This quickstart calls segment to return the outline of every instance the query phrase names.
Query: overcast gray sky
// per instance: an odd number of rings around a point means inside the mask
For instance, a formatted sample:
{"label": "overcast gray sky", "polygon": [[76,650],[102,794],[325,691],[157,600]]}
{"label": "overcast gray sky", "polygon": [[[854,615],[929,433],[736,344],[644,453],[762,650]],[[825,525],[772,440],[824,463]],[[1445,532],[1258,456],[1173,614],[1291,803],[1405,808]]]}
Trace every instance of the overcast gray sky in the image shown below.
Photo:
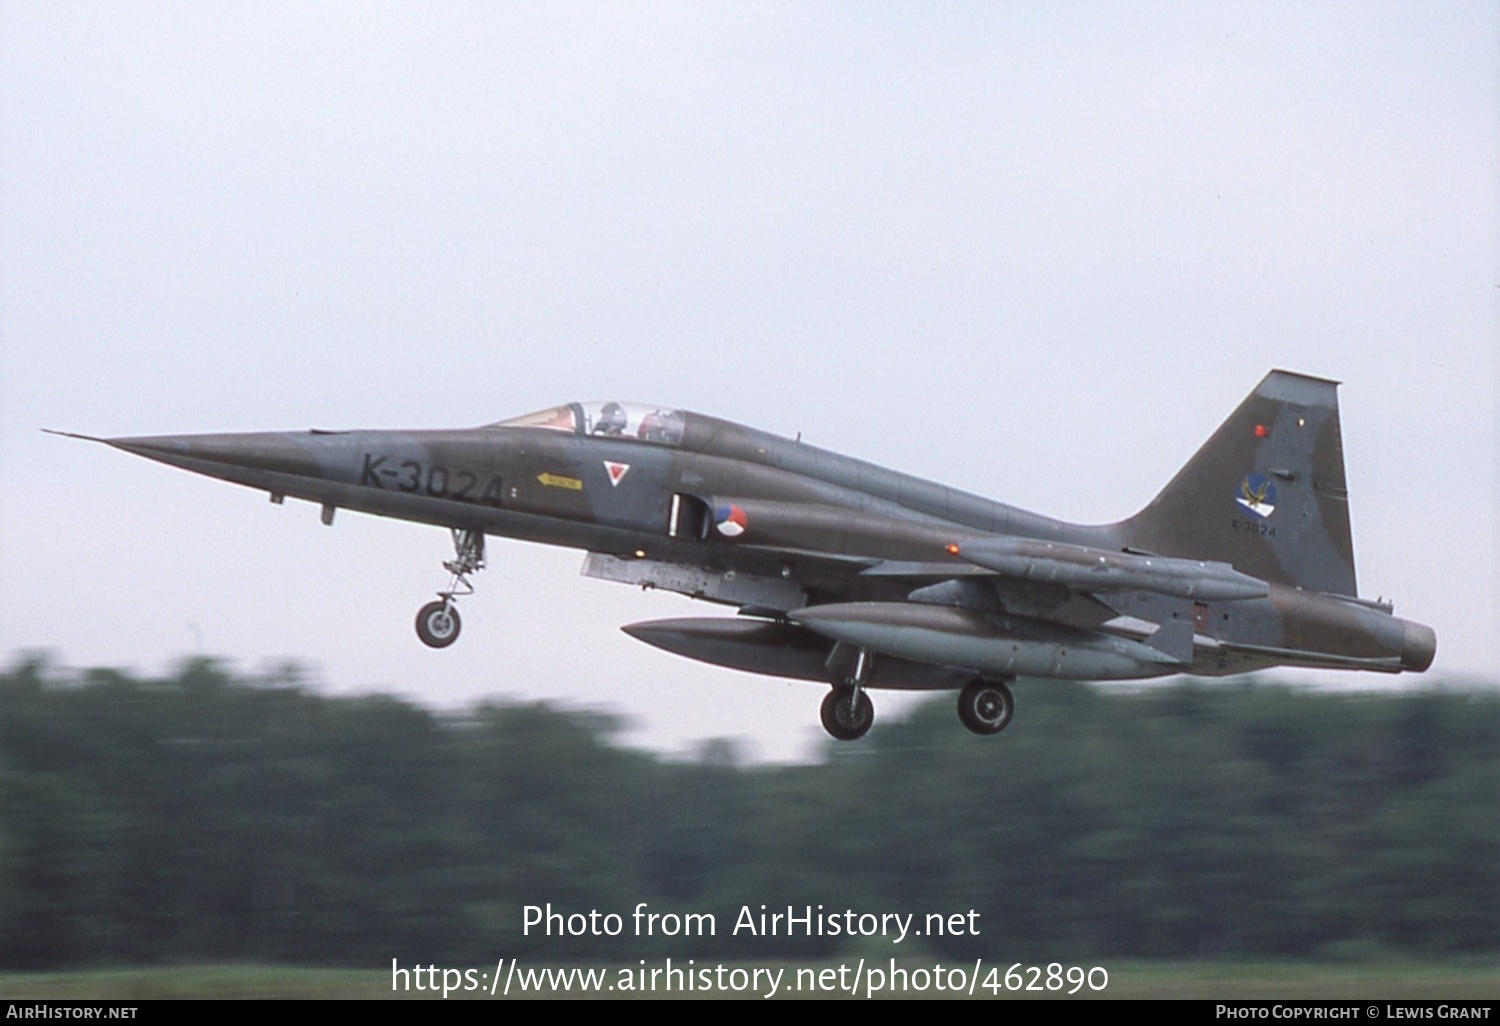
{"label": "overcast gray sky", "polygon": [[[44,648],[66,663],[160,669],[194,652],[226,657],[245,670],[296,659],[330,691],[394,690],[444,708],[499,695],[613,709],[631,720],[631,741],[680,751],[709,736],[743,736],[757,758],[804,757],[818,738],[819,689],[682,661],[628,639],[617,625],[656,616],[712,614],[690,600],[577,577],[581,554],[495,540],[456,647],[433,653],[412,632],[413,613],[444,581],[445,531],[346,513],[325,529],[317,510],[38,431],[43,426],[111,436],[269,429],[470,426],[572,399],[635,398],[718,414],[1069,520],[1113,521],[1141,507],[1272,366],[1339,378],[1360,588],[1438,630],[1437,676],[1500,676],[1496,395],[1500,388],[1500,7],[1494,3],[990,4],[2,3],[0,27],[0,658]],[[903,701],[876,695],[886,717]]]}

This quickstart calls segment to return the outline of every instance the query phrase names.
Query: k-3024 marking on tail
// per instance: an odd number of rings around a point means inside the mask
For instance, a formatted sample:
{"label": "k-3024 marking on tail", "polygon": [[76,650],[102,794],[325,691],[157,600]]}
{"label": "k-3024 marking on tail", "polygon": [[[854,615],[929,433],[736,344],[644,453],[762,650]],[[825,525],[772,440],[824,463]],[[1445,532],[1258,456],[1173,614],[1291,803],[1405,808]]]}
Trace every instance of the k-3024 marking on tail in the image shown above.
{"label": "k-3024 marking on tail", "polygon": [[342,508],[450,528],[456,549],[447,584],[417,615],[418,636],[435,649],[454,643],[461,631],[457,603],[485,562],[485,537],[495,535],[585,550],[586,575],[675,592],[738,609],[739,616],[669,619],[627,625],[627,634],[670,652],[737,670],[830,683],[822,708],[822,724],[836,739],[858,739],[874,721],[871,689],[955,689],[961,722],[978,735],[999,733],[1013,718],[1015,677],[1125,681],[1183,673],[1223,675],[1282,665],[1389,672],[1425,671],[1435,655],[1435,632],[1357,595],[1336,382],[1273,370],[1144,510],[1124,521],[1097,526],[1065,523],[716,418],[665,407],[615,402],[572,403],[468,430],[291,432],[95,439],[150,459],[269,492],[276,503],[288,495],[322,504],[325,524]]}

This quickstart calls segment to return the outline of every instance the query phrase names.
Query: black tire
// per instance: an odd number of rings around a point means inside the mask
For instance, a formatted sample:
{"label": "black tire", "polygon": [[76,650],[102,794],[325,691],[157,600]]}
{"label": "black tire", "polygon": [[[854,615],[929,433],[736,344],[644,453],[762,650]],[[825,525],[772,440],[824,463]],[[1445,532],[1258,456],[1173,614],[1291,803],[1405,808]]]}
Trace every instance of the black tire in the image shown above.
{"label": "black tire", "polygon": [[821,704],[821,717],[824,728],[834,738],[843,741],[857,740],[867,733],[874,720],[873,704],[867,692],[861,688],[856,702],[853,697],[854,689],[847,686],[836,686],[828,694]]}
{"label": "black tire", "polygon": [[997,734],[1006,728],[1014,713],[1014,697],[1005,682],[976,679],[963,688],[958,697],[958,715],[964,726],[973,733],[985,736]]}
{"label": "black tire", "polygon": [[454,643],[458,638],[461,628],[461,620],[455,606],[441,601],[434,601],[422,607],[416,616],[416,632],[422,642],[432,648],[444,648]]}

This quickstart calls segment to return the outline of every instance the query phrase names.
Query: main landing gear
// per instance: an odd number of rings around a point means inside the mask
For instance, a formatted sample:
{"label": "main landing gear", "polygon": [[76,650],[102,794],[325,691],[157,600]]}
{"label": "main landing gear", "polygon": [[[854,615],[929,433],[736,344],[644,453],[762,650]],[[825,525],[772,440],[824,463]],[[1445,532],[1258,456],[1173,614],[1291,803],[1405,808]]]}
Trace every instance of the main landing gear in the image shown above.
{"label": "main landing gear", "polygon": [[469,575],[483,569],[485,565],[485,551],[484,534],[480,531],[451,529],[457,557],[442,564],[453,575],[448,588],[438,593],[438,600],[424,605],[418,612],[415,625],[418,636],[423,643],[434,648],[444,648],[456,641],[461,629],[461,621],[455,604],[459,596],[472,594],[474,590],[468,579]]}
{"label": "main landing gear", "polygon": [[869,653],[862,648],[857,655],[853,676],[835,684],[821,704],[821,720],[826,731],[837,740],[846,741],[857,740],[867,733],[874,721],[874,707],[863,683],[868,675]]}
{"label": "main landing gear", "polygon": [[824,728],[835,739],[843,741],[856,740],[866,734],[873,722],[874,714],[873,704],[865,690],[851,685],[836,685],[823,700],[821,707],[821,717]]}
{"label": "main landing gear", "polygon": [[978,735],[995,735],[1008,725],[1014,714],[1014,697],[1005,682],[976,679],[961,689],[958,700],[958,715],[965,728]]}
{"label": "main landing gear", "polygon": [[[840,741],[858,740],[868,732],[874,720],[874,709],[866,685],[870,662],[870,653],[862,649],[858,652],[852,676],[838,679],[823,701],[820,710],[822,723],[828,734]],[[1013,696],[1005,680],[972,680],[960,691],[957,704],[958,715],[964,726],[973,733],[987,737],[1000,733],[1012,721],[1015,705]]]}

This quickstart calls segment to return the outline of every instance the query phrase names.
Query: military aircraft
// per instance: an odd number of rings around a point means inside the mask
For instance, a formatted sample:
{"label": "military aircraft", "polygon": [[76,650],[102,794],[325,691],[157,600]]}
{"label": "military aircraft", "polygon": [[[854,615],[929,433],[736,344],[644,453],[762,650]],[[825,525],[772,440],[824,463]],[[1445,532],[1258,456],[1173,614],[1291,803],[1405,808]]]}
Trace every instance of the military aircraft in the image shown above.
{"label": "military aircraft", "polygon": [[450,528],[455,546],[447,585],[417,614],[416,634],[433,649],[451,645],[461,632],[457,602],[485,562],[485,537],[493,535],[582,549],[587,576],[671,591],[738,609],[738,616],[657,620],[623,627],[632,637],[679,655],[745,671],[829,683],[820,714],[827,732],[842,741],[863,737],[874,720],[870,689],[957,689],[959,719],[974,734],[996,735],[1012,720],[1014,679],[1133,680],[1182,673],[1223,676],[1277,665],[1421,673],[1435,658],[1434,630],[1393,616],[1391,604],[1358,598],[1335,382],[1278,370],[1270,373],[1143,511],[1119,523],[1091,526],[1058,521],[728,421],[667,407],[615,402],[575,402],[474,429],[255,433],[92,439],[164,463],[265,491],[276,504],[291,496],[321,504],[324,524],[341,508]]}

